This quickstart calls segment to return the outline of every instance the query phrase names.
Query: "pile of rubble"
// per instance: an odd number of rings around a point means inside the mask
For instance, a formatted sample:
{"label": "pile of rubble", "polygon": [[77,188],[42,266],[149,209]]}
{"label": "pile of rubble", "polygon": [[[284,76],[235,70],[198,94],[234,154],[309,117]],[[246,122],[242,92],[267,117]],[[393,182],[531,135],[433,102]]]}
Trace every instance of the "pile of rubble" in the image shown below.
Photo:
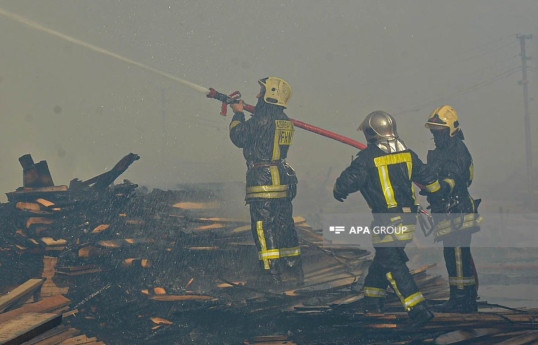
{"label": "pile of rubble", "polygon": [[[457,343],[490,344],[511,341],[522,344],[538,340],[535,320],[538,310],[517,310],[480,303],[480,313],[464,315],[440,314],[420,332],[409,332],[405,327],[407,317],[393,292],[389,290],[388,313],[381,315],[355,313],[355,306],[363,297],[359,291],[371,259],[370,253],[357,247],[332,247],[324,244],[321,231],[312,228],[303,217],[294,217],[300,238],[305,274],[305,286],[290,290],[269,289],[256,283],[259,276],[256,253],[248,219],[215,217],[224,201],[218,190],[195,189],[172,191],[154,190],[148,193],[129,181],[114,185],[114,181],[139,157],[129,153],[111,171],[86,181],[73,180],[68,186],[55,186],[45,161],[35,164],[29,155],[21,157],[24,173],[24,186],[8,195],[8,203],[0,205],[0,293],[9,293],[0,298],[0,344],[17,344],[30,339],[31,344],[266,344],[349,344],[411,343],[450,344]],[[428,300],[438,300],[446,297],[446,283],[438,276],[429,275],[427,266],[412,273]]]}

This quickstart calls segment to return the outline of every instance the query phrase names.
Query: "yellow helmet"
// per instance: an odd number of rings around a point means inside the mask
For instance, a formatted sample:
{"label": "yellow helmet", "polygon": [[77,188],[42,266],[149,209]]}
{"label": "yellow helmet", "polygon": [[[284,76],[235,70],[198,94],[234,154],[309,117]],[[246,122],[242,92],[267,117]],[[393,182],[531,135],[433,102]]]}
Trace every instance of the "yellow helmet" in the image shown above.
{"label": "yellow helmet", "polygon": [[269,77],[258,80],[258,83],[265,89],[264,98],[265,102],[272,104],[281,106],[286,107],[292,95],[292,90],[290,84],[284,80],[280,78],[274,77]]}
{"label": "yellow helmet", "polygon": [[428,119],[425,125],[426,128],[435,129],[435,128],[444,127],[449,128],[449,132],[451,137],[455,136],[460,130],[459,124],[459,120],[457,112],[449,105],[445,105],[435,109],[428,118]]}

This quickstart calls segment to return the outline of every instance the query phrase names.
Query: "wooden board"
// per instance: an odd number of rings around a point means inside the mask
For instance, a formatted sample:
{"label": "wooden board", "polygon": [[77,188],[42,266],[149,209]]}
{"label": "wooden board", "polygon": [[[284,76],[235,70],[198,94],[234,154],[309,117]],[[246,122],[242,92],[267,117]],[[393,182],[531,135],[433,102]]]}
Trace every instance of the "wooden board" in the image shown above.
{"label": "wooden board", "polygon": [[523,345],[531,343],[529,342],[537,341],[538,339],[538,331],[530,331],[526,334],[525,334],[512,338],[506,340],[496,344],[501,345]]}
{"label": "wooden board", "polygon": [[435,340],[435,344],[442,345],[456,344],[461,342],[479,338],[495,334],[500,332],[500,329],[490,328],[477,328],[479,329],[458,330],[440,335]]}
{"label": "wooden board", "polygon": [[67,294],[70,288],[66,287],[58,287],[53,281],[53,277],[55,276],[58,259],[57,257],[53,257],[45,256],[43,260],[43,265],[44,265],[42,277],[47,279],[43,285],[41,292],[41,297],[47,297],[54,296],[62,294]]}
{"label": "wooden board", "polygon": [[33,338],[59,325],[62,319],[62,315],[46,313],[27,313],[1,324],[0,325],[0,345],[13,345],[20,344]]}
{"label": "wooden board", "polygon": [[12,310],[8,312],[0,314],[0,324],[9,320],[17,317],[25,313],[34,312],[49,312],[54,310],[65,306],[71,303],[69,299],[61,295],[57,295],[55,296],[46,298],[36,303],[26,304],[21,307],[17,309]]}
{"label": "wooden board", "polygon": [[81,335],[76,337],[62,341],[59,345],[69,345],[86,344],[91,343],[97,341],[97,338],[95,337],[89,338],[85,335]]}
{"label": "wooden board", "polygon": [[162,295],[158,296],[153,296],[149,298],[156,301],[178,301],[197,300],[211,300],[215,299],[214,297],[201,295]]}
{"label": "wooden board", "polygon": [[74,328],[67,328],[61,325],[25,343],[24,345],[56,345],[63,341],[79,334],[81,332]]}
{"label": "wooden board", "polygon": [[11,291],[6,295],[0,297],[0,313],[23,297],[28,295],[37,290],[43,283],[45,279],[30,279],[28,281]]}

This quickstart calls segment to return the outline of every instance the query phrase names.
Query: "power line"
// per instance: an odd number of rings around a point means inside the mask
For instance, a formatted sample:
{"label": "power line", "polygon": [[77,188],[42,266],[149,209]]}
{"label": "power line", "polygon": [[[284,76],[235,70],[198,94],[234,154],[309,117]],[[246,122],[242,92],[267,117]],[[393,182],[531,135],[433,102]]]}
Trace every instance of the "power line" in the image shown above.
{"label": "power line", "polygon": [[498,74],[491,78],[481,81],[463,89],[457,91],[453,93],[448,96],[439,97],[435,99],[421,103],[402,111],[394,113],[397,114],[402,114],[419,111],[427,106],[431,106],[433,104],[438,104],[443,103],[444,100],[460,95],[464,95],[468,93],[489,85],[499,80],[504,79],[519,71],[522,68],[519,66],[515,66]]}
{"label": "power line", "polygon": [[[464,62],[496,52],[509,46],[513,46],[516,44],[513,40],[494,47],[494,44],[510,39],[514,38],[515,35],[508,35],[484,43],[468,51],[469,52],[478,52],[469,56],[464,56],[460,58],[441,65],[437,65],[433,67],[437,70],[442,70],[453,65]],[[405,77],[408,78],[419,73],[424,73],[424,66],[422,65],[412,69],[408,69],[403,73],[399,75],[384,79],[378,79],[374,81],[361,82],[360,84],[369,85],[373,83],[388,83]],[[518,56],[516,55],[512,55],[510,59]]]}
{"label": "power line", "polygon": [[532,149],[531,142],[530,119],[528,101],[528,95],[527,64],[527,60],[531,59],[526,55],[525,44],[525,40],[532,39],[532,35],[528,35],[518,34],[517,37],[520,41],[522,68],[522,79],[520,82],[523,88],[524,114],[524,125],[525,143],[527,179],[531,206],[534,208],[534,199],[533,190],[534,192],[533,174]]}

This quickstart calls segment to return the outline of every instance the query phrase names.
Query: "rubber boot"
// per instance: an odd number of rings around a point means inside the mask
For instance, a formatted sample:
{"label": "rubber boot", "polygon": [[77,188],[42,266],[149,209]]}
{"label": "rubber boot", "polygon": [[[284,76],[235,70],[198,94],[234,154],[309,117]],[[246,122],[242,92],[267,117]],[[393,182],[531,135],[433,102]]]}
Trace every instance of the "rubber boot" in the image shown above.
{"label": "rubber boot", "polygon": [[435,307],[433,310],[440,313],[472,313],[477,311],[476,294],[471,298],[472,290],[476,291],[476,287],[466,287],[463,289],[459,289],[455,286],[450,286],[450,297],[448,301],[440,305]]}
{"label": "rubber boot", "polygon": [[474,312],[478,312],[477,297],[478,297],[477,293],[477,289],[476,285],[471,286],[467,287],[467,295],[468,299],[467,303],[468,307],[470,313]]}
{"label": "rubber boot", "polygon": [[280,259],[283,277],[283,281],[284,287],[291,289],[300,288],[298,287],[304,286],[304,275],[301,258],[299,257],[292,260],[288,259]]}
{"label": "rubber boot", "polygon": [[410,330],[416,330],[424,326],[429,321],[434,318],[434,314],[430,310],[425,302],[422,302],[411,309],[408,313],[409,317],[409,321],[408,326]]}
{"label": "rubber boot", "polygon": [[380,314],[384,313],[384,306],[385,298],[383,297],[369,297],[365,296],[360,302],[357,310],[359,313],[363,313]]}

